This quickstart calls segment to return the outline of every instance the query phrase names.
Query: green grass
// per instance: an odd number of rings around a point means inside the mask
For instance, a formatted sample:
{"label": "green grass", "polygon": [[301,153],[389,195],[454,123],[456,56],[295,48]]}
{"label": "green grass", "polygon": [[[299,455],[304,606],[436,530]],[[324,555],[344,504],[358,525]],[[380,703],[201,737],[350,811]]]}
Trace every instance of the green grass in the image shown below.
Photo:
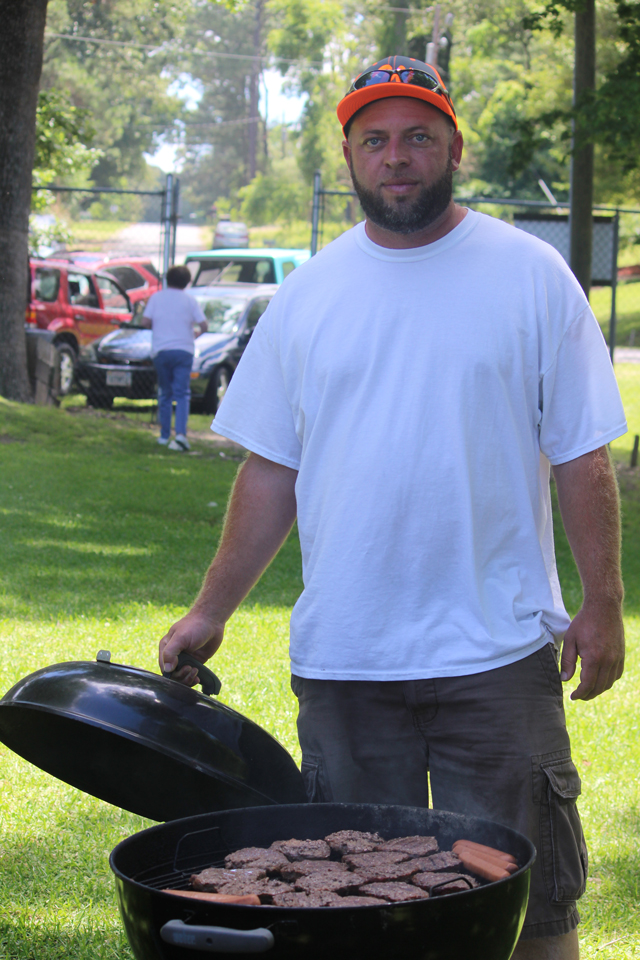
{"label": "green grass", "polygon": [[[76,398],[69,398],[60,410],[12,405],[0,400],[0,516],[3,550],[0,554],[0,693],[33,670],[63,660],[93,659],[99,648],[109,648],[117,660],[156,670],[157,643],[170,624],[188,608],[217,543],[227,495],[237,468],[236,455],[196,441],[192,455],[178,456],[155,445],[148,405],[118,404],[112,413],[92,413]],[[41,772],[0,746],[0,958],[19,960],[132,960],[116,910],[108,854],[118,841],[147,825],[142,819],[87,796]],[[640,486],[628,463],[631,441],[624,437],[611,446],[620,466],[625,532],[624,564],[627,587],[628,670],[614,691],[589,704],[566,703],[575,756],[584,781],[582,812],[591,852],[592,880],[581,907],[583,958],[640,958],[640,800],[638,784],[640,708],[636,691],[640,643]],[[216,658],[216,670],[223,680],[222,699],[272,731],[298,759],[294,700],[289,688],[287,652],[289,611],[301,588],[299,548],[295,534],[228,626],[227,641]],[[640,365],[617,366],[631,431],[640,433]],[[581,601],[578,579],[563,533],[557,530],[558,563],[568,605],[574,611]],[[206,430],[210,417],[191,417],[189,429]]]}
{"label": "green grass", "polygon": [[[631,334],[635,346],[640,347],[640,282],[635,282],[621,283],[617,286],[616,303],[616,345],[625,346],[629,344]],[[609,338],[611,307],[611,287],[596,287],[591,289],[590,300],[592,308],[608,342]]]}
{"label": "green grass", "polygon": [[[250,228],[250,247],[261,247],[266,245],[285,248],[302,249],[309,249],[311,238],[311,227],[309,221],[294,221],[290,223],[283,223]],[[319,248],[323,247],[347,230],[351,228],[352,224],[345,222],[341,223],[326,220],[322,226]]]}
{"label": "green grass", "polygon": [[[622,283],[618,284],[616,295],[616,346],[620,347],[633,346],[640,347],[640,283]],[[609,329],[611,318],[611,287],[593,287],[589,298],[594,312],[608,343],[609,339]]]}

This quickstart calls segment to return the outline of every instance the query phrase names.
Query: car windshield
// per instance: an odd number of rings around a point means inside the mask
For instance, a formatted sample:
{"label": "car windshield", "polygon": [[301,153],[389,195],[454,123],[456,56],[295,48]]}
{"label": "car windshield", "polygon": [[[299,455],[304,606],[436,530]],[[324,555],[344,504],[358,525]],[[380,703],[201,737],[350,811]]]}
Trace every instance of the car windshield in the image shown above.
{"label": "car windshield", "polygon": [[219,296],[201,296],[197,297],[198,302],[207,320],[208,332],[215,333],[231,333],[236,331],[240,319],[250,298],[229,295]]}
{"label": "car windshield", "polygon": [[273,260],[269,258],[249,258],[235,259],[222,257],[214,259],[201,260],[199,270],[193,284],[196,287],[208,286],[215,283],[230,283],[234,282],[257,283],[275,283]]}

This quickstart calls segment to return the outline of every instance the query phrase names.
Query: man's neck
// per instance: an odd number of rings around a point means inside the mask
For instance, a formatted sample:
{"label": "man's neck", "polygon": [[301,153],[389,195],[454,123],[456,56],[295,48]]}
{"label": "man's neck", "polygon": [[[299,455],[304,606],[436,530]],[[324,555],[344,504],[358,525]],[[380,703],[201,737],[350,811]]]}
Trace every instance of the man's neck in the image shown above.
{"label": "man's neck", "polygon": [[466,208],[461,207],[451,200],[450,204],[439,218],[427,227],[421,230],[410,233],[400,233],[388,230],[380,227],[369,219],[365,220],[365,231],[371,241],[383,247],[399,249],[405,249],[423,246],[440,239],[446,235],[462,222],[467,212]]}

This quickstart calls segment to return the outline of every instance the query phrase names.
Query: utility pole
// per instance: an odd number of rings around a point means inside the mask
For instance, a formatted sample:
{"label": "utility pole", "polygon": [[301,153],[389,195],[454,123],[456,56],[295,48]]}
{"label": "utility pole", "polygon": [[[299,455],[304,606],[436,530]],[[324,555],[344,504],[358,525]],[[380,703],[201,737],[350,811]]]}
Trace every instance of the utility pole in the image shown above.
{"label": "utility pole", "polygon": [[448,12],[444,19],[445,28],[439,39],[439,47],[437,55],[437,68],[446,86],[450,91],[450,68],[451,52],[453,43],[452,28],[454,17],[454,13]]}
{"label": "utility pole", "polygon": [[263,134],[263,148],[265,160],[266,162],[269,156],[268,149],[268,88],[263,74],[264,96],[264,111]]}
{"label": "utility pole", "polygon": [[170,172],[166,177],[165,194],[164,192],[162,217],[163,223],[163,247],[162,270],[162,277],[163,287],[166,287],[166,276],[171,263],[172,237],[172,220],[173,206],[175,201],[174,196],[174,180],[173,176]]}
{"label": "utility pole", "polygon": [[257,170],[257,155],[259,112],[259,88],[260,76],[262,71],[261,48],[264,0],[256,0],[253,42],[253,59],[251,68],[249,98],[249,116],[247,177],[248,183],[255,177]]}
{"label": "utility pole", "polygon": [[440,4],[436,4],[434,10],[434,15],[432,35],[432,39],[427,45],[425,62],[437,68],[438,64],[438,55],[440,39]]}
{"label": "utility pole", "polygon": [[407,21],[409,14],[408,0],[401,1],[397,0],[397,6],[394,5],[393,54],[398,55],[407,55]]}
{"label": "utility pole", "polygon": [[[591,281],[592,247],[593,226],[592,221],[594,152],[593,143],[583,143],[584,125],[573,120],[573,146],[571,164],[570,210],[570,267],[588,297]],[[591,91],[595,91],[595,0],[583,0],[575,14],[575,48],[573,106],[579,108]]]}

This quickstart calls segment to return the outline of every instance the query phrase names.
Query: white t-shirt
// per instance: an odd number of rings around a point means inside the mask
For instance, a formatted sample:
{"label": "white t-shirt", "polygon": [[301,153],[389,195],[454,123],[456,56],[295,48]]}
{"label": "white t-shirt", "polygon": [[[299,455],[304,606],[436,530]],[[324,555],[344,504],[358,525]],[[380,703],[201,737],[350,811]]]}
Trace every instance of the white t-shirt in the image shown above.
{"label": "white t-shirt", "polygon": [[206,319],[197,301],[183,290],[172,288],[166,288],[155,293],[151,296],[144,309],[144,315],[152,320],[152,356],[163,350],[181,350],[194,354],[194,329],[198,324]]}
{"label": "white t-shirt", "polygon": [[584,295],[560,255],[542,241],[488,216],[471,211],[446,237],[424,247],[402,250],[382,248],[369,240],[361,223],[289,275],[258,324],[213,423],[214,430],[268,459],[298,470],[296,491],[305,588],[291,615],[291,670],[302,677],[347,680],[397,680],[468,675],[523,659],[563,632],[569,624],[555,569],[548,464],[561,464],[603,445],[626,432],[624,413],[604,340]]}

